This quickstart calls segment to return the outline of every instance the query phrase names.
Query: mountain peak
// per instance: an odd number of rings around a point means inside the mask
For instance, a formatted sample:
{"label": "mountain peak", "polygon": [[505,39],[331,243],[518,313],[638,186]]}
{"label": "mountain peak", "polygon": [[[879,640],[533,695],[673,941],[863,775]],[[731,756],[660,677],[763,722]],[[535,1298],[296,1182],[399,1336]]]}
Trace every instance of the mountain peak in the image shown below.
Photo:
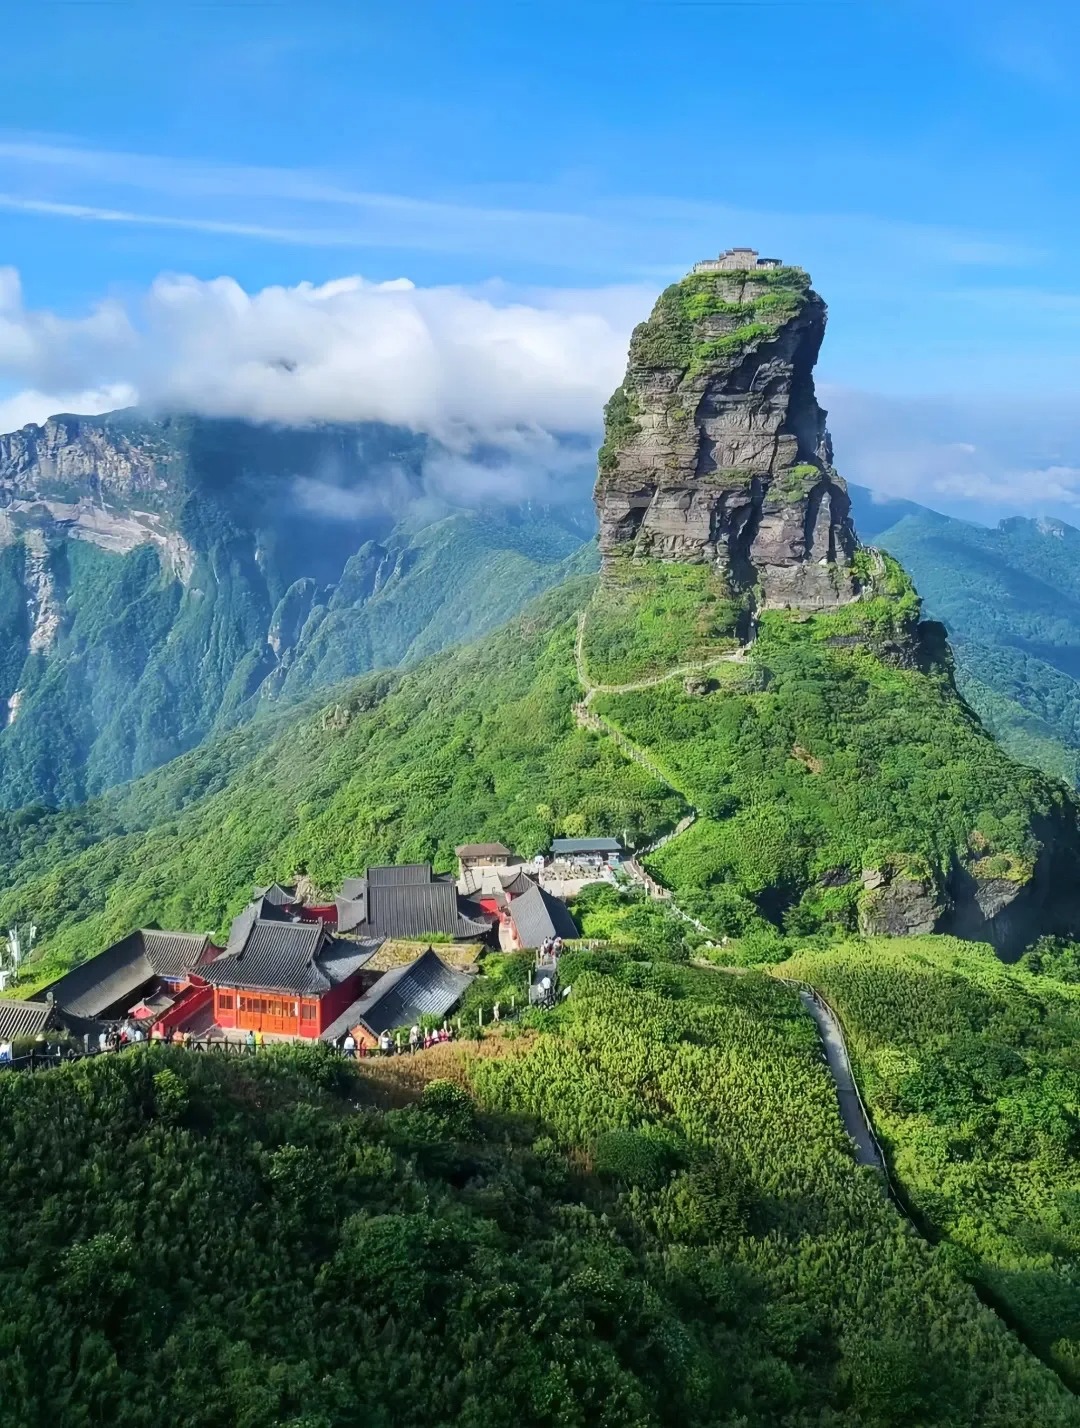
{"label": "mountain peak", "polygon": [[608,566],[625,556],[715,566],[736,591],[757,588],[766,607],[831,608],[856,598],[860,589],[851,567],[857,546],[846,488],[833,469],[831,443],[814,389],[813,370],[825,330],[826,308],[803,269],[760,258],[752,249],[734,249],[706,261],[661,294],[650,317],[632,333],[626,377],[607,405],[595,497],[600,525],[600,546]]}

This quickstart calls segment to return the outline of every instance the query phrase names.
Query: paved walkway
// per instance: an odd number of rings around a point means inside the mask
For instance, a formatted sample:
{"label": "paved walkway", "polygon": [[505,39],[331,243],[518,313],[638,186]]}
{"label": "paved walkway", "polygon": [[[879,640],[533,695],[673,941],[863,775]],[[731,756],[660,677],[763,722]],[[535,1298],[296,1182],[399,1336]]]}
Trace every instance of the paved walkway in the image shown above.
{"label": "paved walkway", "polygon": [[817,1026],[829,1068],[833,1078],[843,1124],[855,1147],[857,1162],[884,1173],[885,1168],[881,1152],[866,1115],[853,1077],[850,1062],[839,1022],[829,1007],[810,990],[799,987],[799,996]]}

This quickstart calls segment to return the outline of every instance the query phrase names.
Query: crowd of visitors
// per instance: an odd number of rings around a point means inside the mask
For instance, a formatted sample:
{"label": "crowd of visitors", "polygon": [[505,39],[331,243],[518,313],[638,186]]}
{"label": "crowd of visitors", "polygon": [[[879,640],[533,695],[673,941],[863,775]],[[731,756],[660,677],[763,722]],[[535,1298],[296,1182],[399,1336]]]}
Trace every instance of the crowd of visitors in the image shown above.
{"label": "crowd of visitors", "polygon": [[350,1030],[340,1042],[341,1053],[348,1059],[363,1058],[369,1055],[388,1056],[413,1053],[455,1040],[455,1031],[448,1021],[440,1027],[423,1029],[415,1023],[406,1036],[402,1028],[393,1033],[385,1029],[378,1037],[375,1045],[370,1047],[363,1041],[358,1041]]}

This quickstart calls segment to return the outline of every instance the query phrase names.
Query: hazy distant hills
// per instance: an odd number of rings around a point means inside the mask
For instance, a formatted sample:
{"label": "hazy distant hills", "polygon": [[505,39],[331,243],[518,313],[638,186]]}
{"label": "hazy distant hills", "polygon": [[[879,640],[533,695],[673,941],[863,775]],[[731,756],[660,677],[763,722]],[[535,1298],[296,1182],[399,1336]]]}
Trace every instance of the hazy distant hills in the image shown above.
{"label": "hazy distant hills", "polygon": [[0,438],[0,806],[74,803],[158,766],[245,717],[268,698],[299,697],[324,684],[418,657],[489,629],[565,574],[563,565],[594,532],[591,506],[490,502],[480,511],[431,496],[424,465],[440,449],[425,437],[375,424],[289,428],[182,416],[156,420],[128,410],[94,418],[61,416]]}

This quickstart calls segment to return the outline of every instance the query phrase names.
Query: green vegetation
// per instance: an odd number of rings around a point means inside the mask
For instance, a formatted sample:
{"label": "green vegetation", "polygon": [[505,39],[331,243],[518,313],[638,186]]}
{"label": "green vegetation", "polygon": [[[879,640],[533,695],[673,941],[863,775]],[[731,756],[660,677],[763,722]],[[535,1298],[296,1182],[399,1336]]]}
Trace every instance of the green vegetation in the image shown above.
{"label": "green vegetation", "polygon": [[764,611],[753,656],[760,692],[739,693],[725,683],[706,696],[687,694],[679,680],[624,694],[599,694],[593,707],[653,758],[702,818],[689,833],[669,844],[649,861],[650,871],[679,894],[682,905],[718,933],[736,936],[761,927],[761,916],[797,935],[856,924],[861,869],[915,860],[941,887],[958,860],[984,876],[989,866],[1026,878],[1039,851],[1036,820],[1049,818],[1075,857],[1074,807],[1063,791],[1033,771],[1018,769],[987,736],[954,691],[947,669],[932,665],[925,670],[891,666],[875,654],[875,638],[905,633],[915,606],[913,594],[895,600],[880,597],[809,618]]}
{"label": "green vegetation", "polygon": [[[692,379],[707,366],[722,363],[740,354],[747,346],[767,339],[796,314],[809,289],[809,278],[801,268],[692,274],[667,288],[657,300],[650,318],[635,329],[630,348],[630,369],[680,368],[683,380]],[[714,319],[721,319],[731,324],[727,331],[716,331]]]}
{"label": "green vegetation", "polygon": [[582,649],[587,675],[598,684],[621,684],[652,677],[683,665],[705,662],[737,647],[735,635],[739,608],[722,576],[710,565],[687,565],[669,561],[624,559],[610,564],[586,612]]}
{"label": "green vegetation", "polygon": [[785,504],[792,504],[804,499],[818,483],[822,479],[823,473],[820,467],[811,463],[800,463],[775,473],[769,493],[780,497]]}
{"label": "green vegetation", "polygon": [[878,504],[857,487],[852,489],[859,529],[903,561],[915,579],[929,616],[946,624],[956,662],[958,686],[996,738],[1016,757],[1076,785],[1080,777],[1080,531],[1061,522],[1012,519],[991,530],[902,502]]}
{"label": "green vegetation", "polygon": [[722,336],[695,343],[685,377],[691,379],[704,369],[712,367],[742,353],[746,348],[774,334],[777,324],[753,322],[741,326]]}
{"label": "green vegetation", "polygon": [[[0,807],[73,805],[150,771],[248,717],[270,697],[291,699],[378,667],[412,661],[493,628],[569,571],[595,567],[595,550],[582,548],[595,529],[591,511],[575,507],[442,513],[431,502],[395,526],[387,511],[358,516],[353,507],[376,471],[399,470],[402,484],[418,478],[425,446],[417,437],[372,425],[304,432],[190,418],[154,422],[133,416],[78,420],[99,430],[99,441],[134,441],[136,450],[153,459],[164,489],[107,493],[110,507],[124,515],[125,502],[159,512],[163,530],[183,539],[192,567],[183,580],[150,540],[123,556],[53,534],[26,535],[0,552],[0,712],[17,693],[17,718],[0,722]],[[31,654],[31,611],[40,605],[43,578],[58,621],[55,644]],[[88,494],[60,482],[48,494],[72,500]],[[341,492],[324,478],[329,471],[351,479]]]}
{"label": "green vegetation", "polygon": [[[1080,1134],[1080,989],[1075,985],[1076,949],[1048,948],[1035,955],[1038,968],[1004,966],[985,949],[946,938],[864,941],[793,958],[782,971],[818,986],[842,1017],[858,1078],[902,1190],[921,1222],[943,1238],[950,1261],[997,1303],[1028,1340],[1074,1388],[1080,1388],[1080,1180],[1076,1174]],[[1054,977],[1056,965],[1070,974],[1068,983]]]}
{"label": "green vegetation", "polygon": [[572,911],[584,939],[602,940],[619,949],[639,955],[661,955],[668,961],[686,961],[690,954],[690,947],[702,939],[663,903],[651,900],[637,884],[621,889],[602,883],[586,886],[573,903]]}
{"label": "green vegetation", "polygon": [[636,418],[638,407],[636,395],[628,393],[624,384],[615,390],[604,409],[604,439],[598,453],[598,464],[601,472],[611,472],[617,465],[618,451],[641,430]]}
{"label": "green vegetation", "polygon": [[[1065,1428],[1080,1422],[1072,1397],[969,1293],[946,1254],[929,1248],[908,1229],[848,1154],[812,1027],[789,992],[759,977],[733,978],[620,956],[571,954],[572,998],[525,1035],[359,1069],[313,1047],[227,1060],[150,1047],[41,1075],[0,1077],[0,1287],[6,1308],[0,1339],[0,1417],[21,1427],[178,1422],[189,1428],[358,1428],[421,1424],[725,1428],[890,1428],[895,1425]],[[410,1077],[440,1068],[418,1096]]]}
{"label": "green vegetation", "polygon": [[[1077,856],[1074,807],[1065,790],[1002,755],[956,695],[945,668],[894,668],[875,655],[875,636],[845,634],[849,611],[807,618],[764,611],[752,659],[715,664],[700,681],[677,677],[628,694],[597,694],[591,707],[648,755],[652,770],[633,761],[607,733],[578,728],[572,710],[581,697],[573,660],[577,618],[597,586],[583,576],[548,594],[502,631],[402,674],[370,676],[322,701],[270,714],[77,811],[50,814],[36,807],[0,817],[0,925],[34,921],[40,929],[38,980],[147,923],[221,932],[255,885],[305,872],[326,892],[371,862],[426,859],[450,869],[456,843],[494,837],[530,856],[557,835],[616,834],[641,847],[695,808],[698,822],[648,860],[651,871],[714,933],[740,938],[745,960],[775,960],[786,952],[778,936],[842,935],[857,925],[864,867],[911,872],[942,887],[959,864],[975,875],[1026,879],[1048,840],[1065,888]],[[631,683],[688,664],[697,667],[730,639],[730,607],[710,568],[658,563],[622,566],[628,585],[601,587],[585,623],[584,657],[592,680]]]}
{"label": "green vegetation", "polygon": [[685,810],[682,800],[605,740],[576,726],[572,709],[580,694],[574,670],[575,617],[591,592],[593,580],[579,577],[549,594],[501,631],[472,646],[430,660],[408,674],[372,676],[342,690],[326,708],[318,701],[256,721],[96,803],[61,814],[31,808],[0,817],[1,918],[36,921],[41,933],[39,976],[100,949],[129,928],[146,924],[221,931],[250,894],[250,886],[307,870],[318,886],[329,891],[371,862],[432,859],[441,869],[454,866],[453,847],[467,838],[497,837],[527,856],[548,845],[554,834],[593,831],[643,841],[676,822]]}

